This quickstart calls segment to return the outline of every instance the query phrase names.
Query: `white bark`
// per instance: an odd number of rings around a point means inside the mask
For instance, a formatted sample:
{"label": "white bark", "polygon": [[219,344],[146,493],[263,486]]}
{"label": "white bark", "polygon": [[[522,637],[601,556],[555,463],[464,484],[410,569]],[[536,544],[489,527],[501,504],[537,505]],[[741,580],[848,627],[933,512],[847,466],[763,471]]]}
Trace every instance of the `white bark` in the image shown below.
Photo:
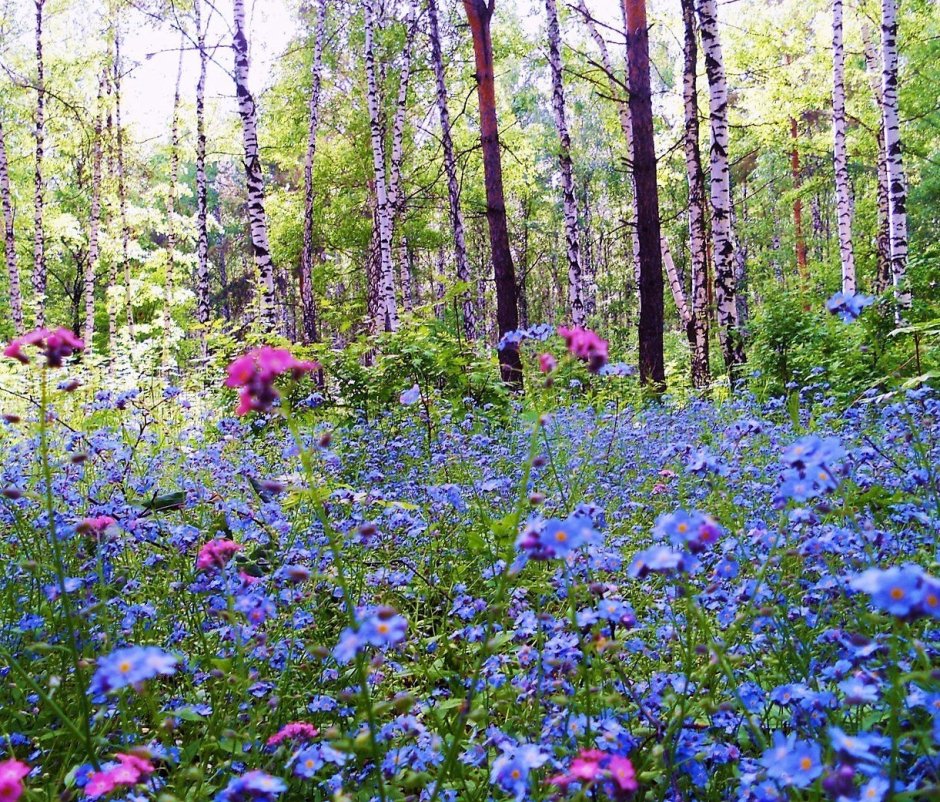
{"label": "white bark", "polygon": [[171,124],[169,190],[167,207],[167,258],[162,316],[163,335],[163,364],[165,369],[169,368],[172,361],[167,337],[170,331],[172,319],[171,311],[175,285],[176,249],[177,244],[176,219],[178,200],[179,156],[180,139],[179,134],[179,120],[180,92],[183,64],[184,40],[181,36]]}
{"label": "white bark", "polygon": [[376,219],[378,230],[378,261],[375,278],[377,282],[376,292],[377,304],[376,315],[370,323],[373,331],[395,331],[398,326],[398,319],[394,280],[394,268],[392,262],[392,212],[389,200],[385,162],[385,151],[382,132],[374,37],[378,12],[377,7],[378,0],[365,0],[365,58],[367,81],[367,100],[370,122],[371,143],[375,181]]}
{"label": "white bark", "polygon": [[130,248],[130,230],[127,214],[127,197],[125,175],[124,131],[122,124],[122,106],[121,83],[123,65],[120,49],[120,26],[119,21],[115,37],[114,87],[115,103],[116,153],[119,212],[122,240],[122,255],[125,289],[125,308],[128,339],[134,341],[133,297],[131,283]]}
{"label": "white bark", "polygon": [[301,272],[300,281],[302,316],[302,338],[304,342],[313,342],[318,340],[316,309],[312,289],[314,253],[313,232],[314,202],[313,169],[320,115],[320,102],[322,82],[322,59],[326,27],[328,0],[318,0],[314,37],[314,45],[311,72],[312,83],[308,109],[308,128],[307,147],[304,169],[305,195],[304,229],[301,259]]}
{"label": "white bark", "polygon": [[[471,278],[467,255],[466,242],[463,218],[460,206],[460,191],[452,135],[438,18],[437,0],[427,0],[432,63],[435,74],[438,114],[440,123],[444,168],[447,180],[450,217],[454,240],[454,249],[457,280],[469,286]],[[464,331],[468,340],[474,340],[477,335],[476,312],[469,290],[463,295],[463,319]]]}
{"label": "white bark", "polygon": [[35,0],[35,46],[37,73],[37,98],[35,118],[34,216],[34,261],[32,278],[35,324],[38,329],[45,325],[45,307],[47,283],[47,275],[44,242],[43,214],[44,204],[44,184],[43,173],[45,126],[45,80],[42,35],[43,31],[44,0]]}
{"label": "white bark", "polygon": [[567,123],[564,93],[561,37],[555,0],[545,0],[548,28],[549,61],[552,77],[552,103],[556,128],[559,139],[559,164],[561,172],[568,272],[568,305],[574,326],[583,326],[585,317],[582,290],[580,243],[578,227],[578,214],[571,154],[571,142]]}
{"label": "white bark", "polygon": [[91,352],[93,346],[95,315],[95,291],[96,275],[99,264],[99,231],[101,210],[102,136],[103,103],[105,84],[105,74],[102,70],[99,81],[94,133],[92,164],[92,189],[89,228],[89,249],[84,278],[85,317],[83,338],[87,352]]}
{"label": "white bark", "polygon": [[242,126],[247,192],[247,203],[253,259],[256,267],[259,286],[259,311],[263,329],[269,333],[275,331],[275,301],[274,268],[270,253],[266,215],[264,207],[264,180],[261,164],[257,128],[257,108],[249,87],[249,57],[244,0],[233,0],[235,29],[234,33],[235,79],[237,97]]}
{"label": "white bark", "polygon": [[197,291],[196,295],[197,319],[200,324],[200,338],[204,347],[210,312],[209,294],[208,225],[208,190],[206,170],[205,90],[207,67],[207,56],[205,38],[206,33],[203,27],[201,14],[202,0],[194,0],[194,13],[200,64],[200,69],[196,89],[196,165],[197,239]]}
{"label": "white bark", "polygon": [[11,192],[5,136],[1,120],[0,122],[0,201],[2,205],[4,229],[5,259],[7,269],[11,316],[13,320],[15,333],[18,337],[25,332],[21,286],[15,246],[14,217],[14,210]]}
{"label": "white bark", "polygon": [[879,124],[877,134],[877,187],[878,233],[876,238],[877,260],[877,274],[874,284],[875,290],[879,293],[883,292],[890,282],[891,273],[889,220],[889,183],[884,131],[883,92],[881,80],[882,70],[880,57],[873,42],[870,28],[866,26],[863,30],[864,54],[871,87],[879,115]]}
{"label": "white bark", "polygon": [[834,167],[836,188],[837,214],[842,274],[842,291],[847,294],[854,294],[856,290],[856,277],[852,239],[853,204],[847,162],[845,102],[843,31],[843,13],[842,0],[833,0],[833,120],[834,142]]}
{"label": "white bark", "polygon": [[898,102],[897,0],[882,0],[882,47],[883,65],[882,82],[883,108],[889,195],[889,222],[891,278],[896,294],[899,311],[909,307],[911,303],[910,293],[905,283],[908,250],[906,205],[907,191],[903,165]]}
{"label": "white bark", "polygon": [[687,326],[692,320],[692,315],[687,300],[685,292],[665,237],[660,240],[664,267],[673,297],[683,326]]}
{"label": "white bark", "polygon": [[728,93],[718,28],[716,0],[699,0],[697,8],[709,88],[710,127],[711,131],[710,166],[710,197],[712,212],[713,257],[715,269],[715,296],[720,339],[724,358],[732,385],[737,382],[740,367],[745,361],[743,345],[739,330],[735,297],[736,291],[733,238],[731,228],[731,189],[728,157],[729,137],[727,109]]}

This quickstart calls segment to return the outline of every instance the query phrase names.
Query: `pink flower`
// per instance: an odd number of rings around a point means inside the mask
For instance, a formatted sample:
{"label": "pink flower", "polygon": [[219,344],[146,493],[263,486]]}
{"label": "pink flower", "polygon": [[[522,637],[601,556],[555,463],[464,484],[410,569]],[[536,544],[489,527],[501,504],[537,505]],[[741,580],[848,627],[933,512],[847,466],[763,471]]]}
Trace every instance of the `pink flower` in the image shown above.
{"label": "pink flower", "polygon": [[202,546],[198,554],[196,564],[197,570],[223,569],[233,555],[242,549],[242,546],[230,540],[217,539],[208,542]]}
{"label": "pink flower", "polygon": [[623,799],[638,788],[634,768],[628,758],[594,749],[582,750],[573,760],[569,769],[566,773],[554,777],[548,782],[559,787],[566,792],[570,784],[577,783],[584,789],[600,784],[608,796],[615,799]]}
{"label": "pink flower", "polygon": [[308,741],[313,739],[319,734],[319,730],[311,724],[304,722],[293,722],[284,726],[267,740],[267,745],[271,746],[275,746],[286,740],[299,741]]}
{"label": "pink flower", "polygon": [[150,761],[137,755],[128,753],[116,753],[118,764],[104,770],[92,773],[84,790],[86,795],[92,798],[97,798],[112,792],[119,787],[135,785],[144,779],[156,769]]}
{"label": "pink flower", "polygon": [[22,780],[28,775],[31,769],[27,764],[15,759],[8,759],[0,763],[0,802],[15,802],[21,797],[25,790]]}
{"label": "pink flower", "polygon": [[568,328],[559,326],[557,333],[565,339],[567,348],[572,355],[581,360],[587,362],[589,371],[596,373],[608,362],[608,343],[592,331],[579,327]]}
{"label": "pink flower", "polygon": [[84,519],[76,526],[76,532],[81,534],[92,535],[99,537],[110,527],[116,525],[116,521],[112,516],[103,515]]}
{"label": "pink flower", "polygon": [[549,353],[543,353],[538,356],[539,362],[539,368],[542,373],[551,373],[557,365],[557,361],[553,355]]}
{"label": "pink flower", "polygon": [[24,346],[33,346],[40,349],[46,358],[47,367],[57,368],[62,366],[64,359],[70,356],[75,352],[84,350],[84,342],[68,329],[60,327],[54,330],[39,328],[13,340],[4,350],[4,355],[17,360],[24,364],[29,364],[30,359],[22,350]]}
{"label": "pink flower", "polygon": [[239,394],[239,404],[236,410],[237,415],[244,415],[251,411],[265,412],[269,410],[280,397],[273,383],[280,375],[289,374],[295,381],[303,375],[321,369],[319,363],[298,360],[287,350],[265,346],[253,350],[233,361],[228,368],[228,376],[223,385],[232,388],[241,388]]}

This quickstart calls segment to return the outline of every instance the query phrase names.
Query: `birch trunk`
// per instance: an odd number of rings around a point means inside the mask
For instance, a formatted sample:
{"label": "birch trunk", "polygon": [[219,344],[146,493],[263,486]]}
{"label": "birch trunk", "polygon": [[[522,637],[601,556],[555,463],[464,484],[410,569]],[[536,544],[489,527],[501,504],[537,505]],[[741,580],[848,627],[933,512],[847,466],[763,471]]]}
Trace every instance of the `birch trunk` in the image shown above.
{"label": "birch trunk", "polygon": [[47,283],[47,277],[44,236],[44,185],[43,172],[45,125],[45,81],[42,37],[43,33],[43,19],[45,0],[35,0],[35,45],[37,76],[36,90],[37,98],[35,118],[34,215],[34,261],[32,279],[34,298],[34,316],[36,328],[45,326],[45,307]]}
{"label": "birch trunk", "polygon": [[888,208],[891,279],[897,298],[897,320],[901,319],[903,310],[911,306],[911,296],[905,282],[908,250],[906,205],[907,199],[906,181],[903,166],[898,100],[897,0],[882,0],[882,51],[883,63],[882,82],[883,112],[888,180]]}
{"label": "birch trunk", "polygon": [[95,316],[95,291],[96,275],[99,264],[99,231],[101,211],[102,147],[102,129],[103,105],[105,86],[105,75],[103,71],[99,77],[92,160],[92,189],[89,228],[89,249],[84,278],[85,316],[83,338],[87,353],[91,353],[93,347]]}
{"label": "birch trunk", "polygon": [[640,380],[657,392],[665,390],[663,329],[664,325],[663,274],[661,232],[659,213],[657,171],[653,125],[649,54],[649,36],[645,0],[624,0],[627,27],[628,77],[630,118],[633,131],[633,165],[640,264],[639,287],[640,304],[638,333]]}
{"label": "birch trunk", "polygon": [[266,333],[274,332],[276,323],[274,266],[271,258],[264,201],[265,193],[257,130],[257,108],[249,87],[249,57],[244,0],[233,0],[235,32],[234,39],[235,83],[242,128],[247,189],[247,205],[253,258],[260,287],[259,299],[261,323]]}
{"label": "birch trunk", "polygon": [[876,240],[877,260],[877,271],[874,287],[877,293],[881,293],[886,289],[891,280],[890,239],[889,226],[889,182],[885,141],[883,98],[881,79],[882,69],[878,52],[871,38],[871,31],[867,27],[863,30],[864,54],[871,87],[879,114],[879,122],[877,134],[877,188],[878,232]]}
{"label": "birch trunk", "polygon": [[170,145],[170,166],[167,223],[167,260],[164,291],[164,302],[162,311],[163,365],[165,370],[170,368],[171,358],[168,337],[171,331],[172,316],[171,312],[175,286],[176,250],[177,241],[176,222],[178,191],[177,187],[179,175],[179,149],[180,145],[179,128],[180,91],[183,65],[184,37],[181,37],[172,113]]}
{"label": "birch trunk", "polygon": [[365,0],[365,58],[367,81],[367,103],[369,112],[372,154],[375,181],[376,219],[378,238],[378,261],[375,272],[377,304],[376,313],[370,322],[371,331],[394,331],[399,326],[394,283],[394,269],[392,261],[392,210],[389,201],[377,74],[374,37],[378,13],[378,0]]}
{"label": "birch trunk", "polygon": [[314,201],[313,170],[320,114],[320,103],[322,83],[322,59],[326,27],[328,0],[318,0],[311,71],[311,89],[309,102],[307,147],[304,168],[305,205],[303,243],[301,256],[300,287],[302,315],[301,335],[304,343],[318,342],[319,338],[316,307],[313,294],[314,232]]}
{"label": "birch trunk", "polygon": [[691,371],[693,388],[705,388],[710,382],[708,327],[708,286],[704,173],[701,160],[697,84],[697,63],[698,53],[695,29],[694,0],[682,0],[682,9],[684,29],[684,67],[683,90],[684,114],[684,151],[689,194],[689,231],[692,303],[691,315],[687,328],[691,351]]}
{"label": "birch trunk", "polygon": [[731,227],[731,203],[730,172],[728,160],[729,133],[728,128],[728,93],[717,21],[717,0],[699,0],[697,7],[709,89],[709,98],[711,138],[710,161],[710,198],[712,210],[712,231],[715,293],[720,340],[731,387],[738,383],[745,358],[743,341],[739,327],[735,302],[736,286],[734,271],[734,248]]}
{"label": "birch trunk", "polygon": [[[111,359],[116,354],[118,333],[117,318],[118,309],[116,299],[118,284],[118,274],[119,264],[117,259],[112,258],[109,267],[107,285],[105,292],[106,306],[108,321],[108,352]],[[113,64],[110,64],[106,73],[107,116],[106,118],[107,162],[109,186],[113,187],[117,173],[115,154],[114,114],[113,101]],[[110,214],[113,218],[113,207]]]}
{"label": "birch trunk", "polygon": [[205,90],[207,67],[206,32],[202,25],[202,0],[194,0],[194,11],[200,67],[196,88],[196,193],[197,215],[197,291],[196,295],[197,319],[200,325],[200,335],[204,357],[207,328],[210,314],[208,240],[208,188],[206,172],[206,154],[207,144],[205,126]]}
{"label": "birch trunk", "polygon": [[468,260],[464,225],[460,202],[460,192],[451,129],[451,125],[439,27],[437,0],[427,0],[428,20],[432,62],[436,84],[436,99],[440,125],[444,168],[447,181],[450,218],[454,240],[454,250],[457,281],[467,285],[462,297],[463,327],[468,341],[477,338],[476,312],[469,290],[471,278]]}
{"label": "birch trunk", "polygon": [[563,81],[562,48],[557,9],[555,0],[544,0],[548,22],[548,49],[552,80],[552,103],[556,128],[559,139],[559,164],[561,172],[568,272],[568,305],[574,326],[583,326],[585,315],[582,293],[582,274],[578,220],[578,212],[571,154],[571,142],[567,123]]}
{"label": "birch trunk", "polygon": [[[487,213],[496,295],[498,333],[500,337],[518,327],[518,315],[515,274],[509,243],[497,118],[493,53],[490,25],[495,6],[495,0],[463,0],[473,39],[484,170],[484,178],[487,200]],[[510,345],[499,351],[501,375],[504,382],[515,388],[521,389],[523,381],[521,358],[517,347]]]}
{"label": "birch trunk", "polygon": [[666,275],[669,282],[672,295],[683,327],[688,328],[692,321],[692,314],[689,308],[684,288],[673,259],[665,237],[661,237],[661,244],[662,259]]}
{"label": "birch trunk", "polygon": [[582,240],[583,246],[583,261],[584,267],[582,279],[583,296],[586,318],[595,315],[597,311],[597,265],[595,260],[594,233],[592,226],[592,215],[591,200],[588,189],[590,179],[585,182],[583,192],[584,192]]}
{"label": "birch trunk", "polygon": [[845,104],[843,29],[843,11],[842,0],[833,0],[833,119],[834,141],[834,164],[837,206],[837,214],[842,276],[842,292],[853,295],[856,291],[856,277],[852,239],[853,204],[847,162]]}
{"label": "birch trunk", "polygon": [[130,231],[127,215],[127,198],[125,176],[124,132],[122,122],[121,72],[123,68],[120,46],[121,45],[119,22],[115,38],[114,84],[116,145],[116,162],[118,189],[119,214],[122,242],[122,255],[125,290],[125,308],[128,340],[134,342],[133,298],[131,284],[131,272],[129,251]]}
{"label": "birch trunk", "polygon": [[5,258],[8,276],[11,316],[13,320],[15,333],[18,337],[25,332],[22,296],[15,244],[14,219],[14,210],[11,192],[5,136],[1,120],[0,122],[0,201],[2,205],[4,229]]}
{"label": "birch trunk", "polygon": [[[405,200],[402,173],[402,166],[404,159],[404,133],[407,110],[407,102],[411,76],[413,43],[417,28],[414,4],[409,3],[405,24],[406,30],[406,37],[392,129],[392,144],[390,164],[389,201],[393,240],[395,236],[395,230],[404,212]],[[398,253],[397,263],[399,272],[398,279],[401,291],[402,305],[406,310],[410,310],[411,304],[409,282],[409,258],[407,240],[403,234],[399,234],[396,245]]]}

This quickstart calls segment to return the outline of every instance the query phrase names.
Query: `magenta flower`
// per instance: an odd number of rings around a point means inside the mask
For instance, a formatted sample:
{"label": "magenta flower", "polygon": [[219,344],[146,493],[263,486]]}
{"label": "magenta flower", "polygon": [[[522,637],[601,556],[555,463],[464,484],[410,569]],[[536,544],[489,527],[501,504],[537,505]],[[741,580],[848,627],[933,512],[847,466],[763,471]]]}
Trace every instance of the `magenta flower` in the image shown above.
{"label": "magenta flower", "polygon": [[571,784],[576,783],[583,789],[600,786],[610,799],[624,799],[638,788],[634,767],[630,760],[623,756],[611,754],[595,749],[583,750],[574,758],[568,771],[552,778],[549,782],[566,792]]}
{"label": "magenta flower", "polygon": [[543,373],[547,374],[552,372],[557,365],[557,361],[553,355],[549,353],[543,353],[538,356],[539,364],[539,370]]}
{"label": "magenta flower", "polygon": [[140,782],[154,772],[155,768],[149,760],[130,753],[119,753],[115,756],[119,762],[105,769],[92,773],[84,790],[87,796],[94,799],[108,794],[121,787],[132,786]]}
{"label": "magenta flower", "polygon": [[311,724],[304,722],[293,722],[284,726],[276,733],[268,738],[267,743],[268,746],[276,746],[286,740],[298,742],[308,741],[313,739],[319,734],[319,730]]}
{"label": "magenta flower", "polygon": [[233,361],[228,368],[228,377],[224,383],[226,387],[239,388],[239,404],[236,410],[237,415],[244,415],[251,411],[267,412],[279,400],[280,394],[274,386],[275,380],[286,373],[295,380],[307,373],[319,370],[321,366],[316,362],[298,360],[287,350],[265,346],[253,350]]}
{"label": "magenta flower", "polygon": [[208,542],[202,546],[198,554],[196,564],[197,570],[206,571],[224,568],[233,555],[241,550],[242,546],[230,540],[222,539],[216,539]]}
{"label": "magenta flower", "polygon": [[103,515],[84,519],[76,526],[76,532],[80,534],[91,535],[99,539],[105,531],[110,527],[116,525],[116,521],[112,516]]}
{"label": "magenta flower", "polygon": [[46,358],[47,367],[56,368],[61,367],[65,358],[69,357],[74,353],[84,350],[84,342],[68,329],[61,327],[54,330],[39,328],[13,340],[4,350],[4,355],[17,360],[24,364],[29,364],[31,359],[21,350],[28,345],[38,348]]}
{"label": "magenta flower", "polygon": [[15,802],[21,797],[25,790],[22,779],[29,774],[31,768],[25,763],[13,758],[0,762],[0,802]]}
{"label": "magenta flower", "polygon": [[592,331],[581,327],[558,327],[558,334],[565,339],[567,348],[572,355],[581,360],[587,362],[589,371],[596,374],[608,361],[608,343]]}

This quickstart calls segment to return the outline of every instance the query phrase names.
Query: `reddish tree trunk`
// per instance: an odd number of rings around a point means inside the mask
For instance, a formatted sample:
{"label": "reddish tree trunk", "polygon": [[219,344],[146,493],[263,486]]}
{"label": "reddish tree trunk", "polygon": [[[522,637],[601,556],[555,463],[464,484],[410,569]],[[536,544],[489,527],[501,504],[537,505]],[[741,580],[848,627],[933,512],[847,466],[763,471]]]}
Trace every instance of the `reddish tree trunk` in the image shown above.
{"label": "reddish tree trunk", "polygon": [[[463,0],[473,39],[477,82],[488,223],[496,292],[498,332],[500,336],[518,327],[518,317],[515,277],[509,242],[503,185],[496,105],[495,82],[490,24],[496,0]],[[515,387],[522,386],[522,368],[517,346],[508,344],[499,354],[501,373],[504,382]]]}
{"label": "reddish tree trunk", "polygon": [[[809,276],[808,272],[807,251],[802,222],[802,203],[799,194],[795,194],[793,202],[793,210],[795,247],[798,271],[805,288],[808,283]],[[798,126],[796,118],[790,117],[790,131],[793,142],[791,153],[791,170],[794,192],[798,193],[801,186],[801,169],[798,145]]]}
{"label": "reddish tree trunk", "polygon": [[659,391],[665,390],[663,342],[664,312],[663,266],[661,249],[656,160],[651,99],[648,28],[645,0],[624,0],[627,33],[629,104],[633,135],[633,168],[636,193],[637,226],[640,265],[639,276],[640,309],[639,318],[639,364],[641,381]]}

